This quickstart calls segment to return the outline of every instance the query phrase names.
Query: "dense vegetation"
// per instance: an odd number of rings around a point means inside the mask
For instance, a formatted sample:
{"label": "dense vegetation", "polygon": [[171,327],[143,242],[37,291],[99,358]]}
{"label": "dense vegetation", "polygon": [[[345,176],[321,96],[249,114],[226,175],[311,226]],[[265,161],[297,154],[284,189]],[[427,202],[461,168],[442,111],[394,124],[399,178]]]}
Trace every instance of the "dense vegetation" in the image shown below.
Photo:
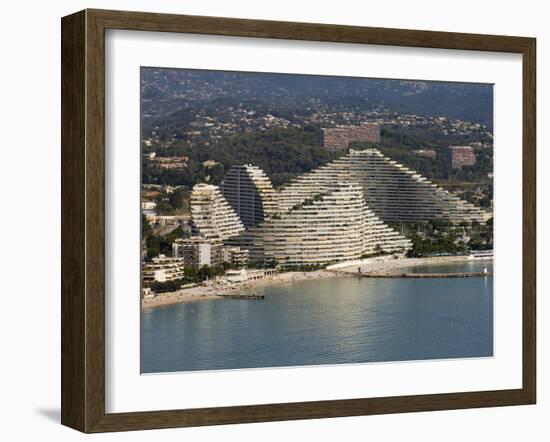
{"label": "dense vegetation", "polygon": [[426,223],[398,224],[391,225],[395,230],[399,231],[412,240],[412,247],[408,252],[408,257],[419,257],[439,255],[465,255],[471,250],[493,249],[493,223],[492,218],[484,226],[475,221],[471,223],[463,222],[457,225],[445,220],[432,220]]}
{"label": "dense vegetation", "polygon": [[[240,134],[224,138],[214,144],[202,143],[191,147],[181,143],[169,148],[157,149],[157,156],[176,156],[183,155],[189,158],[187,167],[183,169],[173,170],[160,169],[152,163],[145,163],[142,172],[142,183],[180,185],[191,187],[198,182],[209,182],[213,184],[219,184],[228,169],[233,165],[250,163],[261,167],[271,179],[275,187],[279,186],[294,177],[328,162],[331,158],[330,154],[320,146],[320,134],[318,128],[310,126],[303,128],[277,128],[262,132]],[[220,163],[212,167],[204,167],[203,162],[207,160],[213,160]]]}
{"label": "dense vegetation", "polygon": [[[460,170],[451,170],[448,154],[448,145],[461,145],[476,141],[491,141],[478,135],[461,135],[445,134],[438,127],[426,128],[412,128],[384,127],[381,132],[381,144],[374,146],[381,150],[384,154],[431,179],[440,181],[445,180],[477,182],[489,182],[487,174],[493,171],[492,149],[476,149],[476,164],[472,166],[465,166]],[[415,149],[431,149],[436,151],[436,159],[420,156],[414,153]]]}
{"label": "dense vegetation", "polygon": [[178,187],[169,193],[165,191],[158,193],[160,194],[153,199],[156,204],[156,213],[159,215],[181,215],[190,213],[190,191],[182,187]]}
{"label": "dense vegetation", "polygon": [[142,222],[142,238],[145,242],[147,250],[146,260],[149,260],[161,254],[168,256],[172,256],[172,243],[177,239],[183,237],[183,230],[179,227],[168,234],[163,236],[159,235],[154,235],[148,223],[144,219]]}

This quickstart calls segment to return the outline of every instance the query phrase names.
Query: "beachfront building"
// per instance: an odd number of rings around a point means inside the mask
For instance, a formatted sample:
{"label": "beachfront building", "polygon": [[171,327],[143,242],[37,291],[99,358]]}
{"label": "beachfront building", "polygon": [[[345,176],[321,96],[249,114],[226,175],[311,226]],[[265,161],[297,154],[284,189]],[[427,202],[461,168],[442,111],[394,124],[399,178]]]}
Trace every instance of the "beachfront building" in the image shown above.
{"label": "beachfront building", "polygon": [[187,238],[182,238],[176,239],[172,245],[172,257],[183,258],[185,266],[192,267],[197,269],[203,266],[214,266],[225,262],[235,266],[247,266],[249,257],[248,250],[235,246],[223,246],[220,242],[207,240],[203,237],[199,236],[194,236]]}
{"label": "beachfront building", "polygon": [[270,217],[278,211],[276,196],[275,192],[269,179],[261,168],[247,164],[231,167],[220,186],[225,198],[239,217],[245,227],[250,227],[259,223]]}
{"label": "beachfront building", "polygon": [[403,252],[410,247],[410,241],[382,223],[366,206],[362,188],[343,176],[329,185],[323,186],[322,192],[311,194],[309,198],[302,198],[291,207],[241,234],[236,241],[249,250],[251,261],[276,264],[283,268],[304,265],[323,265],[331,263],[358,259],[364,256],[381,252]]}
{"label": "beachfront building", "polygon": [[180,279],[184,277],[184,260],[180,258],[168,257],[162,254],[143,265],[142,274],[143,281],[147,283],[156,282],[165,282]]}
{"label": "beachfront building", "polygon": [[204,237],[198,236],[176,239],[172,245],[172,256],[183,259],[185,265],[194,268],[199,268],[205,265],[210,266],[217,264],[219,264],[222,247],[220,243],[207,240]]}
{"label": "beachfront building", "polygon": [[347,176],[347,179],[357,183],[362,187],[367,205],[383,222],[424,222],[435,219],[446,219],[455,223],[477,221],[483,224],[492,214],[451,194],[414,171],[385,156],[377,149],[352,150],[349,153],[336,160],[298,177],[292,181],[279,192],[278,199],[280,210],[287,210],[300,201],[309,198],[343,176]]}
{"label": "beachfront building", "polygon": [[251,281],[260,280],[272,275],[276,273],[276,269],[247,269],[243,268],[236,270],[227,270],[225,273],[225,277],[228,282],[235,283],[239,283]]}
{"label": "beachfront building", "polygon": [[217,186],[206,184],[198,184],[193,187],[191,195],[191,223],[193,236],[200,236],[209,241],[216,243],[220,243],[225,240],[237,235],[244,230],[244,226],[235,212],[228,203]]}
{"label": "beachfront building", "polygon": [[222,250],[222,261],[231,264],[232,266],[236,266],[243,267],[247,265],[249,261],[249,251],[240,247],[234,246],[224,246]]}

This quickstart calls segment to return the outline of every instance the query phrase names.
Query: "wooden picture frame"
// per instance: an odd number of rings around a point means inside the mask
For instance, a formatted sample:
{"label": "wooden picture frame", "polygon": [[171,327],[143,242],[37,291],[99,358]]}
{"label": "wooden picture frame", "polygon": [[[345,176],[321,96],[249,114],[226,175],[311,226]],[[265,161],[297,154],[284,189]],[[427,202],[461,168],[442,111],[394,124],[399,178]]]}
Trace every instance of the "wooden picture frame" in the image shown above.
{"label": "wooden picture frame", "polygon": [[[533,38],[299,23],[99,10],[85,10],[62,18],[62,369],[62,424],[84,432],[99,432],[317,418],[528,404],[534,404],[536,399],[536,152],[536,69],[536,42]],[[523,58],[523,384],[519,389],[307,402],[108,414],[105,410],[105,185],[105,29],[153,31],[281,39],[500,52],[521,54]]]}

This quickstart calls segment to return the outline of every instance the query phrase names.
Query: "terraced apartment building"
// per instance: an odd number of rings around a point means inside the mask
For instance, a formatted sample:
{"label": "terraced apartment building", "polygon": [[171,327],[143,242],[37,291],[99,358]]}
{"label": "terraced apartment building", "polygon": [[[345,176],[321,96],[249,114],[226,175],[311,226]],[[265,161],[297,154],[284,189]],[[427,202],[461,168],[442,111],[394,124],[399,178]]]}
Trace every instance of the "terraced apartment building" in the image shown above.
{"label": "terraced apartment building", "polygon": [[193,187],[190,200],[191,206],[191,227],[193,236],[201,236],[206,240],[214,243],[223,241],[237,235],[245,229],[239,218],[221,193],[219,187],[207,184],[198,184]]}
{"label": "terraced apartment building", "polygon": [[263,221],[278,212],[277,198],[273,187],[269,179],[261,168],[249,164],[231,167],[220,186],[224,197],[239,217],[245,227],[251,227]]}
{"label": "terraced apartment building", "polygon": [[484,224],[493,214],[455,196],[414,171],[385,156],[378,149],[352,150],[349,153],[334,161],[298,177],[282,189],[279,196],[279,204],[282,209],[286,209],[338,179],[343,173],[350,180],[357,183],[362,187],[367,205],[380,218],[385,222],[424,222],[436,219],[450,220],[455,223],[477,221]]}
{"label": "terraced apartment building", "polygon": [[462,200],[413,171],[385,156],[376,149],[352,150],[342,157],[296,178],[278,191],[274,190],[268,177],[259,167],[248,165],[231,168],[224,180],[223,189],[228,201],[216,186],[201,184],[194,187],[191,197],[191,215],[194,234],[199,234],[210,240],[241,247],[248,251],[250,262],[274,262],[284,268],[301,265],[324,265],[337,262],[353,260],[382,252],[404,252],[411,247],[411,242],[385,223],[390,222],[414,222],[444,219],[455,223],[475,220],[482,223],[491,217],[490,213]]}
{"label": "terraced apartment building", "polygon": [[249,250],[251,260],[258,262],[275,262],[283,268],[300,265],[320,265],[357,259],[380,251],[391,252],[402,252],[410,247],[410,242],[393,230],[382,223],[366,206],[361,187],[353,182],[340,181],[334,183],[322,192],[293,206],[289,209],[247,230],[236,240]]}

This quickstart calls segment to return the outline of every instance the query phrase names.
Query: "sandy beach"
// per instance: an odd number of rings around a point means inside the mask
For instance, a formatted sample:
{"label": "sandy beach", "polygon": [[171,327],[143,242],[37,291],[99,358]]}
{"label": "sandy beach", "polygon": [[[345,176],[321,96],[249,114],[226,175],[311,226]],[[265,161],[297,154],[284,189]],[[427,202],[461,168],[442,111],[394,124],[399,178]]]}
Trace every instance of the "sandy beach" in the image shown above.
{"label": "sandy beach", "polygon": [[281,284],[285,284],[307,280],[332,278],[345,276],[347,275],[341,273],[327,270],[319,270],[310,272],[283,272],[258,280],[232,284],[218,284],[214,282],[194,287],[173,292],[162,293],[150,299],[142,299],[142,308],[150,308],[179,303],[186,303],[219,299],[223,299],[223,295],[228,295],[232,294],[252,291],[259,288]]}
{"label": "sandy beach", "polygon": [[401,269],[414,266],[425,265],[433,265],[450,264],[456,262],[462,262],[469,261],[468,256],[446,256],[442,257],[410,258],[404,258],[394,259],[390,257],[371,258],[360,264],[347,267],[342,267],[335,271],[342,273],[350,273],[354,274],[358,273],[358,268],[360,268],[362,273],[373,273],[387,275],[397,275],[401,273]]}

